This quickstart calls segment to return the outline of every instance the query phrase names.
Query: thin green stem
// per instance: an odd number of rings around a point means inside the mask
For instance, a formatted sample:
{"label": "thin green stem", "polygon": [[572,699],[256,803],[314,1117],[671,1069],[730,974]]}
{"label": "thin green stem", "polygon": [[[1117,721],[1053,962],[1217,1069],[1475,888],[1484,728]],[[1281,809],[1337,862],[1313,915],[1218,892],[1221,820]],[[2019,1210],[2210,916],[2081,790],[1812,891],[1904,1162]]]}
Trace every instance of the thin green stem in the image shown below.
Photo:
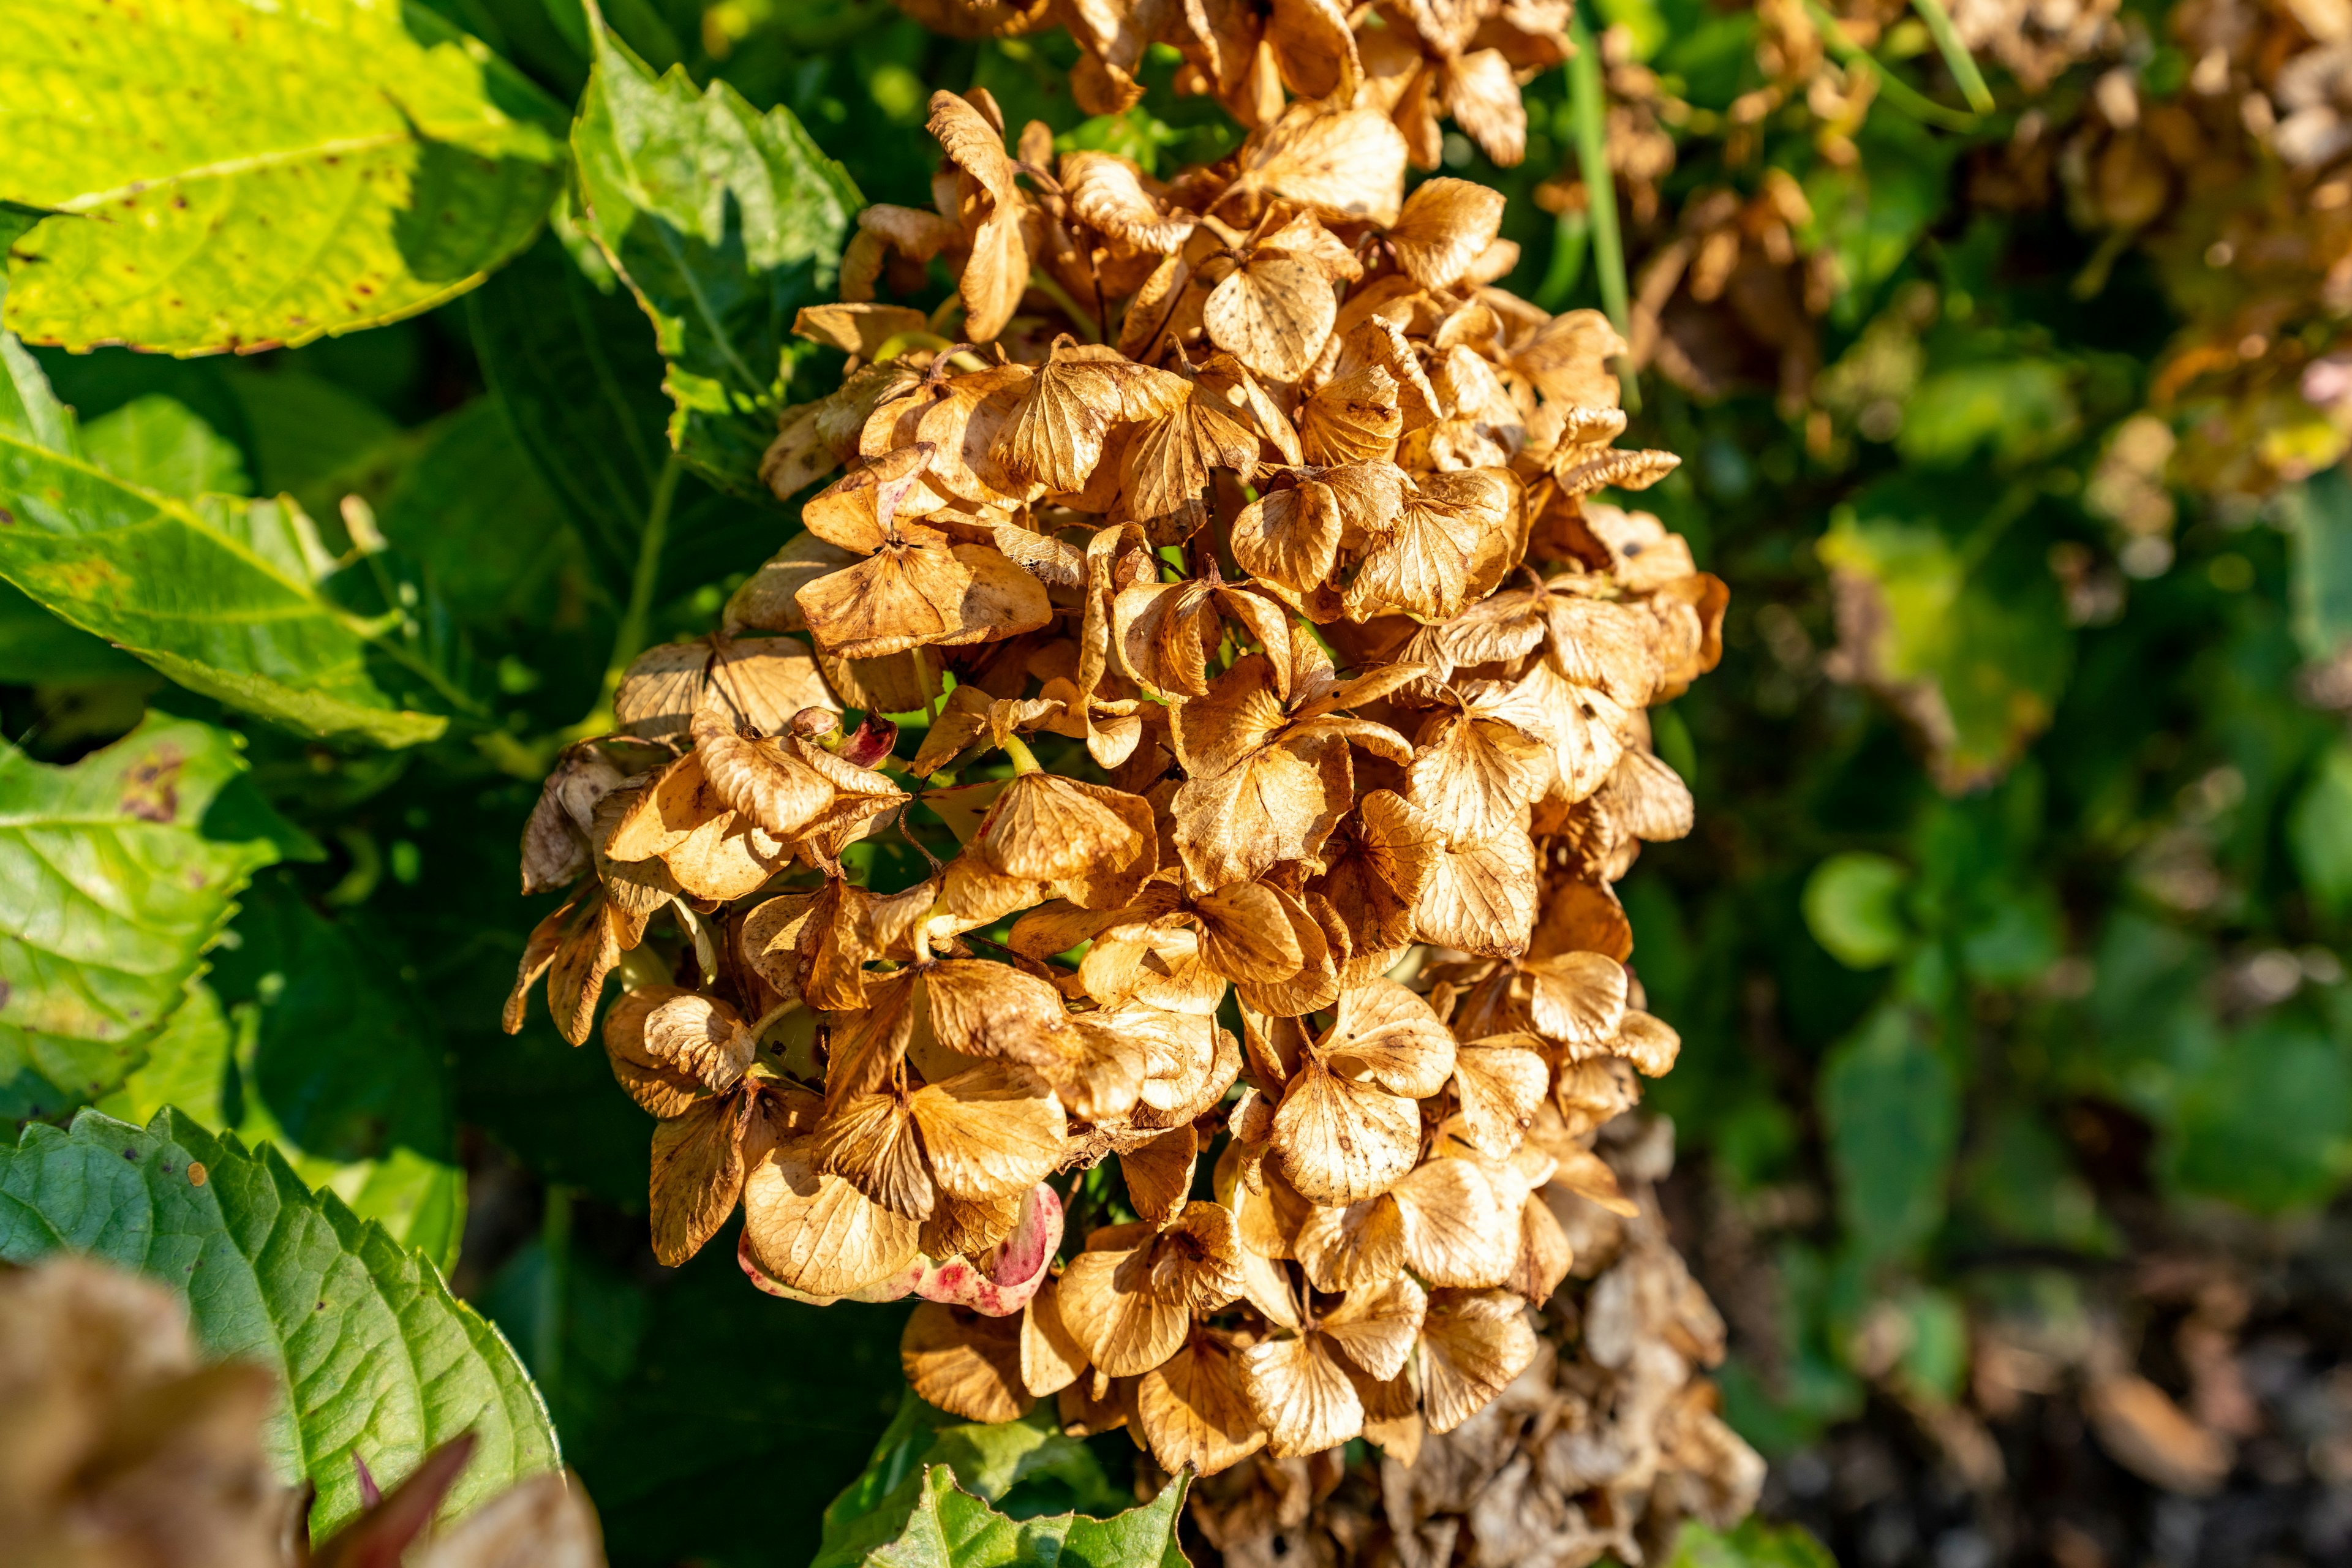
{"label": "thin green stem", "polygon": [[1013,763],[1017,776],[1040,773],[1044,771],[1032,752],[1018,736],[1007,735],[1000,747]]}
{"label": "thin green stem", "polygon": [[551,1184],[545,1190],[541,1242],[543,1265],[540,1281],[540,1300],[532,1340],[531,1372],[541,1388],[552,1391],[561,1387],[572,1224],[572,1191],[562,1184]]}
{"label": "thin green stem", "polygon": [[584,733],[597,733],[609,727],[611,703],[625,670],[644,648],[673,505],[685,469],[677,453],[667,455],[650,498],[630,585],[629,596],[614,641],[595,710],[578,728]]}
{"label": "thin green stem", "polygon": [[1878,82],[1880,93],[1889,104],[1926,123],[1950,130],[1966,131],[1976,128],[1977,115],[1948,108],[1918,92],[1849,37],[1834,17],[1816,0],[1805,0],[1805,8],[1829,51],[1852,71],[1871,76]]}
{"label": "thin green stem", "polygon": [[1100,343],[1103,340],[1101,327],[1096,317],[1078,304],[1067,291],[1042,268],[1033,268],[1028,285],[1045,294],[1066,312],[1091,343]]}
{"label": "thin green stem", "polygon": [[[1587,193],[1592,251],[1605,312],[1622,337],[1630,335],[1630,302],[1625,259],[1612,174],[1607,159],[1606,109],[1598,45],[1579,7],[1570,24],[1575,52],[1567,67],[1580,170]],[[1618,369],[1625,405],[1639,409],[1638,384],[1631,360],[1621,359]]]}
{"label": "thin green stem", "polygon": [[1951,17],[1941,0],[1913,0],[1914,6],[1928,29],[1948,68],[1972,109],[1979,114],[1990,113],[1997,105],[1974,58],[1958,36]]}

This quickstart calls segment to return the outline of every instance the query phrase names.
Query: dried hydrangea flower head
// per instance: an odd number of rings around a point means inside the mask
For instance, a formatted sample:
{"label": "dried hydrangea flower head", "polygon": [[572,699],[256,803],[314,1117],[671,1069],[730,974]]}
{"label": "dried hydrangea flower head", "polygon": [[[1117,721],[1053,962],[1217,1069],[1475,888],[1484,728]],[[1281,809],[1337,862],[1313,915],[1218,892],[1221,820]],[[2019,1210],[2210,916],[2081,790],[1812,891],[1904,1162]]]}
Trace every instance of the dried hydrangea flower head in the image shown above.
{"label": "dried hydrangea flower head", "polygon": [[1525,155],[1528,125],[1519,87],[1569,58],[1570,0],[1392,0],[1348,7],[1330,0],[1225,0],[1208,5],[1170,5],[1145,0],[899,0],[900,8],[925,26],[967,37],[1021,36],[1056,25],[1066,26],[1081,53],[1071,84],[1077,105],[1088,114],[1118,114],[1141,100],[1140,67],[1151,45],[1166,45],[1182,57],[1174,85],[1181,94],[1213,96],[1244,127],[1256,131],[1280,119],[1291,99],[1370,110],[1391,123],[1419,168],[1437,168],[1442,152],[1441,117],[1451,120],[1498,165],[1514,167]]}
{"label": "dried hydrangea flower head", "polygon": [[[969,1419],[1008,1420],[1051,1396],[1071,1431],[1124,1426],[1168,1468],[1322,1452],[1362,1434],[1400,1455],[1469,1420],[1539,1353],[1529,1318],[1573,1264],[1550,1192],[1626,1205],[1591,1139],[1675,1058],[1674,1032],[1641,1010],[1613,882],[1644,843],[1689,830],[1690,796],[1651,747],[1646,711],[1715,664],[1726,591],[1655,519],[1601,500],[1670,471],[1670,454],[1618,449],[1617,335],[1592,311],[1553,317],[1494,285],[1514,262],[1496,194],[1453,178],[1404,188],[1421,115],[1496,70],[1507,94],[1527,36],[1560,41],[1541,6],[1400,7],[1349,32],[1335,11],[1213,9],[1221,32],[1178,40],[1202,89],[1247,105],[1253,132],[1233,159],[1160,182],[1107,153],[1056,153],[1044,126],[1008,127],[986,92],[935,94],[929,124],[942,152],[932,208],[870,207],[842,268],[843,300],[803,312],[800,331],[846,356],[840,389],[783,416],[765,471],[807,525],[738,591],[711,637],[648,651],[619,686],[615,730],[560,761],[525,847],[529,888],[578,887],[531,939],[509,1021],[542,974],[561,1027],[584,1041],[607,976],[621,975],[603,1040],[622,1087],[655,1115],[653,1239],[665,1262],[691,1257],[741,1209],[738,1261],[759,1289],[805,1300],[921,1299],[902,1348],[917,1392]],[[1121,95],[1141,38],[1088,38],[1080,92]],[[1036,26],[1038,8],[940,3],[924,14],[985,30]],[[1372,103],[1376,37],[1412,51],[1402,98]],[[955,292],[929,312],[887,297],[938,261]]]}

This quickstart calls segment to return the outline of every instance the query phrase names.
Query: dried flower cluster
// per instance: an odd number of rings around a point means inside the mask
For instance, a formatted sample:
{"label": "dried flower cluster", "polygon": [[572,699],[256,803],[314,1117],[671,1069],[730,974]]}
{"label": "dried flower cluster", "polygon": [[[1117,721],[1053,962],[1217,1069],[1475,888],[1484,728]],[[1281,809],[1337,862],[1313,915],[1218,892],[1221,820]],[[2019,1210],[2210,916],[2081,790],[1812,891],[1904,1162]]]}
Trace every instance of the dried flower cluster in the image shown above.
{"label": "dried flower cluster", "polygon": [[1448,118],[1499,166],[1515,166],[1525,155],[1528,126],[1519,87],[1569,58],[1570,0],[1394,0],[1349,6],[1333,0],[1219,0],[1187,5],[1125,0],[898,0],[902,9],[929,26],[964,37],[1013,36],[1064,25],[1082,53],[1071,83],[1075,100],[1087,114],[1116,114],[1139,102],[1145,91],[1139,79],[1145,52],[1154,44],[1169,46],[1183,57],[1175,85],[1180,93],[1213,96],[1245,128],[1260,130],[1281,117],[1290,96],[1334,108],[1375,109],[1403,134],[1415,167],[1435,169],[1442,155],[1441,117]]}
{"label": "dried flower cluster", "polygon": [[[508,1023],[541,978],[566,1037],[587,1038],[607,974],[625,976],[603,1031],[615,1076],[656,1116],[651,1206],[657,1255],[682,1262],[741,1207],[740,1266],[762,1289],[813,1301],[919,1296],[903,1361],[922,1396],[969,1419],[1008,1420],[1051,1394],[1073,1431],[1125,1425],[1163,1466],[1217,1472],[1250,1454],[1315,1455],[1366,1433],[1397,1455],[1467,1421],[1538,1354],[1529,1319],[1573,1260],[1548,1194],[1576,1194],[1633,1212],[1591,1142],[1677,1053],[1624,966],[1632,936],[1612,889],[1643,844],[1688,831],[1691,797],[1650,748],[1646,712],[1714,664],[1726,592],[1654,519],[1594,499],[1656,480],[1672,456],[1617,449],[1616,335],[1591,311],[1553,318],[1492,285],[1513,262],[1495,192],[1445,178],[1403,192],[1408,141],[1382,110],[1302,101],[1268,116],[1233,159],[1160,184],[1116,156],[1055,150],[1034,123],[1008,146],[994,103],[979,90],[934,96],[929,124],[945,155],[931,209],[869,208],[843,266],[844,303],[804,311],[800,330],[849,355],[841,389],[784,416],[767,469],[780,496],[845,469],[803,507],[805,529],[740,588],[717,637],[648,652],[619,685],[614,734],[572,748],[551,776],[523,846],[526,889],[577,886],[530,939]],[[940,259],[957,292],[934,312],[874,300],[887,278]],[[875,885],[883,844],[920,851],[902,888]],[[886,715],[919,711],[928,726],[908,759]]]}
{"label": "dried flower cluster", "polygon": [[200,1363],[184,1304],[160,1284],[71,1254],[56,1254],[29,1269],[0,1265],[0,1537],[9,1564],[40,1568],[360,1568],[405,1562],[415,1568],[492,1568],[525,1562],[549,1568],[604,1568],[597,1520],[578,1486],[558,1472],[534,1476],[480,1505],[450,1528],[430,1531],[436,1507],[472,1456],[470,1436],[438,1447],[391,1492],[315,1547],[306,1524],[313,1488],[281,1484],[265,1447],[266,1425],[286,1400],[277,1373],[236,1360]]}
{"label": "dried flower cluster", "polygon": [[1191,1515],[1230,1568],[1298,1563],[1436,1568],[1456,1563],[1501,1568],[1578,1568],[1608,1558],[1629,1563],[1666,1562],[1678,1521],[1691,1516],[1727,1529],[1754,1506],[1764,1461],[1722,1422],[1703,1371],[1723,1358],[1725,1326],[1668,1240],[1650,1188],[1672,1162],[1670,1125],[1630,1116],[1612,1123],[1597,1146],[1636,1213],[1553,1188],[1546,1196],[1574,1248],[1573,1279],[1539,1313],[1537,1355],[1492,1403],[1449,1434],[1426,1438],[1417,1458],[1391,1453],[1346,1467],[1338,1454],[1280,1460],[1260,1454],[1194,1491]]}

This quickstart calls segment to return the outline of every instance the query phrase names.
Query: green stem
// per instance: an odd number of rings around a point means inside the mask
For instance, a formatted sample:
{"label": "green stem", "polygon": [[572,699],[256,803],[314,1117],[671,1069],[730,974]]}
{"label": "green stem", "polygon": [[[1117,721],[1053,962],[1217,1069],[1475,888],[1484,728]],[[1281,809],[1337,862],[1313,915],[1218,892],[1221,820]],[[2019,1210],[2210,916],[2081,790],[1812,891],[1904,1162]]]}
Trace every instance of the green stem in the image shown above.
{"label": "green stem", "polygon": [[1100,325],[1094,315],[1081,307],[1061,285],[1041,268],[1033,268],[1028,285],[1045,294],[1062,309],[1081,330],[1090,343],[1100,343],[1103,340]]}
{"label": "green stem", "polygon": [[[1621,336],[1630,335],[1630,307],[1625,259],[1612,174],[1607,159],[1605,102],[1598,45],[1579,7],[1570,19],[1570,37],[1576,52],[1567,65],[1580,170],[1587,193],[1591,245],[1604,310]],[[1625,405],[1632,410],[1640,407],[1637,380],[1630,359],[1621,358],[1618,369]]]}
{"label": "green stem", "polygon": [[625,671],[644,648],[672,509],[685,468],[675,451],[668,453],[651,496],[630,585],[629,597],[614,641],[595,709],[572,729],[572,739],[601,733],[610,729],[612,702]]}
{"label": "green stem", "polygon": [[1913,0],[1914,6],[1927,26],[1948,67],[1972,109],[1980,114],[1991,112],[1997,105],[1974,58],[1959,38],[1955,25],[1941,0]]}
{"label": "green stem", "polygon": [[1975,114],[1952,110],[1919,93],[1848,37],[1834,17],[1816,0],[1805,0],[1805,8],[1829,51],[1852,71],[1874,77],[1881,94],[1891,105],[1922,121],[1946,129],[1962,131],[1973,130],[1978,122]]}
{"label": "green stem", "polygon": [[1044,771],[1032,752],[1018,736],[1007,735],[1000,747],[1012,761],[1017,776],[1040,773]]}
{"label": "green stem", "polygon": [[560,1387],[568,1290],[569,1254],[572,1226],[572,1190],[558,1184],[545,1188],[541,1236],[543,1267],[540,1281],[540,1300],[532,1340],[531,1371],[541,1388],[552,1392]]}

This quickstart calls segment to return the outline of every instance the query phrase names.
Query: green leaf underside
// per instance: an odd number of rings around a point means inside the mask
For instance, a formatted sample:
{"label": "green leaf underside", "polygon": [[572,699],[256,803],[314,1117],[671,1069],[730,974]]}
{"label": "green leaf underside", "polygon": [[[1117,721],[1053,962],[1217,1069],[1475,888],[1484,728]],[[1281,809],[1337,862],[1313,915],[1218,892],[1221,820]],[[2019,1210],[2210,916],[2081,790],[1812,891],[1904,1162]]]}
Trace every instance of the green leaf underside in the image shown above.
{"label": "green leaf underside", "polygon": [[664,384],[676,406],[668,426],[672,444],[690,466],[725,490],[765,500],[758,468],[784,398],[791,326],[798,307],[829,298],[842,246],[864,199],[841,166],[823,153],[789,110],[780,106],[762,115],[723,80],[699,91],[681,68],[658,78],[599,24],[593,70],[572,137],[583,199],[583,223],[652,320],[667,369]]}
{"label": "green leaf underside", "polygon": [[1017,1521],[994,1511],[986,1502],[958,1487],[949,1467],[932,1464],[925,1470],[919,1497],[902,1533],[864,1559],[872,1568],[1015,1568],[1045,1562],[1089,1568],[1183,1568],[1187,1561],[1177,1543],[1177,1522],[1189,1476],[1179,1476],[1150,1503],[1102,1521],[1071,1513]]}
{"label": "green leaf underside", "polygon": [[[430,741],[447,728],[446,716],[412,710],[379,684],[371,662],[392,655],[387,638],[322,595],[323,552],[310,520],[288,501],[208,496],[194,502],[149,491],[107,474],[84,458],[42,447],[0,426],[0,574],[62,619],[128,650],[183,686],[310,734],[353,737],[394,747]],[[433,684],[429,671],[416,670],[419,685]]]}
{"label": "green leaf underside", "polygon": [[235,910],[234,899],[257,869],[277,859],[282,847],[264,833],[205,827],[207,812],[244,768],[225,732],[197,722],[151,720],[131,736],[68,767],[47,767],[13,752],[0,752],[0,1114],[14,1118],[57,1111],[118,1085],[181,1005],[205,950]]}
{"label": "green leaf underside", "polygon": [[[172,1285],[187,1301],[199,1343],[208,1356],[246,1358],[280,1372],[290,1394],[267,1433],[273,1463],[289,1483],[307,1478],[319,1488],[310,1522],[314,1538],[331,1531],[362,1506],[353,1455],[389,1489],[435,1446],[470,1429],[478,1438],[472,1460],[442,1510],[448,1518],[561,1461],[552,1426],[517,1356],[497,1331],[449,1294],[434,1268],[329,1194],[312,1194],[273,1149],[254,1152],[167,1110],[143,1130],[86,1111],[66,1131],[34,1124],[13,1149],[0,1148],[0,1258],[21,1263],[60,1249],[89,1254]],[[191,1161],[204,1165],[202,1185],[192,1180]]]}
{"label": "green leaf underside", "polygon": [[530,237],[561,184],[561,110],[528,79],[426,8],[389,0],[320,0],[294,10],[247,0],[161,0],[134,7],[93,0],[16,0],[0,63],[0,142],[9,148],[0,196],[57,213],[13,245],[5,325],[28,340],[79,348],[113,342],[180,354],[294,343],[397,320],[463,293]]}

